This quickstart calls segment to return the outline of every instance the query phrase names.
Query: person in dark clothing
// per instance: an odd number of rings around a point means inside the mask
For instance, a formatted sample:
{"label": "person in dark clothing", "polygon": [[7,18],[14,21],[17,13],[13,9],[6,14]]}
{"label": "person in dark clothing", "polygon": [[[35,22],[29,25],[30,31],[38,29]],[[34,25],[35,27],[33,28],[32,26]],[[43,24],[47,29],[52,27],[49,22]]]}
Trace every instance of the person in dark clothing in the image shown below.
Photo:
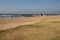
{"label": "person in dark clothing", "polygon": [[40,12],[41,16],[43,16],[42,12],[41,14]]}

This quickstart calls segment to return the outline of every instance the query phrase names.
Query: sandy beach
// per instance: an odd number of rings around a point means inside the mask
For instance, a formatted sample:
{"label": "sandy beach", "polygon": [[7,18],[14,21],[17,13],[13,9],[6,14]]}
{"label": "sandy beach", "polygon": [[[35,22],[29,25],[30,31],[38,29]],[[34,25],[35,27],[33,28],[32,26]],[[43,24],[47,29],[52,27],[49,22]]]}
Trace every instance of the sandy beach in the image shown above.
{"label": "sandy beach", "polygon": [[[20,17],[10,18],[0,18],[0,40],[56,40],[54,39],[59,40],[60,40],[60,16],[37,16],[33,17],[22,17],[18,18]],[[6,30],[7,29],[9,30]]]}
{"label": "sandy beach", "polygon": [[36,16],[38,17],[20,17],[8,18],[0,18],[0,30],[3,30],[16,27],[17,26],[22,25],[33,24],[39,22],[40,22],[41,19],[44,19],[40,16]]}
{"label": "sandy beach", "polygon": [[0,30],[5,30],[6,29],[13,28],[20,25],[27,25],[30,24],[28,25],[33,24],[40,22],[40,21],[45,19],[48,18],[54,18],[58,17],[56,18],[60,17],[60,16],[37,16],[35,17],[20,17],[8,18],[0,18]]}

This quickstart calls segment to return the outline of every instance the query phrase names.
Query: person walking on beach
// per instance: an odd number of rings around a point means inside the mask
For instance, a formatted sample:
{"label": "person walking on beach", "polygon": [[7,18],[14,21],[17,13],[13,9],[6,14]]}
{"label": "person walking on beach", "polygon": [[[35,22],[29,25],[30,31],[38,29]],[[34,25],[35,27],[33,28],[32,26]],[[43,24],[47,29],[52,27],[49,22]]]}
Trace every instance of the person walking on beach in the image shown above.
{"label": "person walking on beach", "polygon": [[44,16],[42,15],[44,14],[40,13],[41,16]]}

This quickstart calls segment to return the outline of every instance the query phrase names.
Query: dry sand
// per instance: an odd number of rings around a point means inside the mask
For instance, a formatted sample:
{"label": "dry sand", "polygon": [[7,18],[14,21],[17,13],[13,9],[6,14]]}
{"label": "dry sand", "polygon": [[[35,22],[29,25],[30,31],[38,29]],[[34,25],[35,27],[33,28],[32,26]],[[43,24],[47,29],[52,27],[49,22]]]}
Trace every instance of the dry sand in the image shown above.
{"label": "dry sand", "polygon": [[40,17],[36,16],[38,17],[22,17],[10,18],[0,18],[0,30],[3,30],[16,27],[17,26],[22,25],[33,24],[39,22],[40,22],[41,18],[42,20],[44,16],[43,17],[39,16]]}
{"label": "dry sand", "polygon": [[[43,16],[41,17],[29,17],[21,18],[23,17],[19,18],[2,18],[0,22],[1,29],[4,31],[0,31],[1,32],[0,35],[0,40],[60,40],[60,16]],[[26,25],[28,24],[32,24],[34,25]],[[25,25],[23,26],[19,26],[17,25]],[[3,29],[8,29],[10,30],[5,30]],[[17,26],[19,27],[15,28],[13,27],[16,27]],[[14,28],[13,29],[9,29],[10,28]],[[34,24],[35,22],[37,24]],[[2,27],[3,26],[5,27]]]}
{"label": "dry sand", "polygon": [[[38,16],[34,17],[22,17],[10,18],[0,18],[0,30],[5,30],[6,29],[13,28],[20,25],[25,25],[32,24],[40,22],[40,21],[50,17],[53,17],[51,16]],[[56,17],[60,17],[58,16],[52,16],[56,18]]]}

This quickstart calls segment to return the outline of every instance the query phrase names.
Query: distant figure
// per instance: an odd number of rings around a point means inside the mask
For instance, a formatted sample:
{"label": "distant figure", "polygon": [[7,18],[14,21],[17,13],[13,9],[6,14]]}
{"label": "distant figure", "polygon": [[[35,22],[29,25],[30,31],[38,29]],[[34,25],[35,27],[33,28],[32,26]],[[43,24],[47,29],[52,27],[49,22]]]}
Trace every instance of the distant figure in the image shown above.
{"label": "distant figure", "polygon": [[41,16],[44,16],[42,15],[44,14],[40,13]]}

